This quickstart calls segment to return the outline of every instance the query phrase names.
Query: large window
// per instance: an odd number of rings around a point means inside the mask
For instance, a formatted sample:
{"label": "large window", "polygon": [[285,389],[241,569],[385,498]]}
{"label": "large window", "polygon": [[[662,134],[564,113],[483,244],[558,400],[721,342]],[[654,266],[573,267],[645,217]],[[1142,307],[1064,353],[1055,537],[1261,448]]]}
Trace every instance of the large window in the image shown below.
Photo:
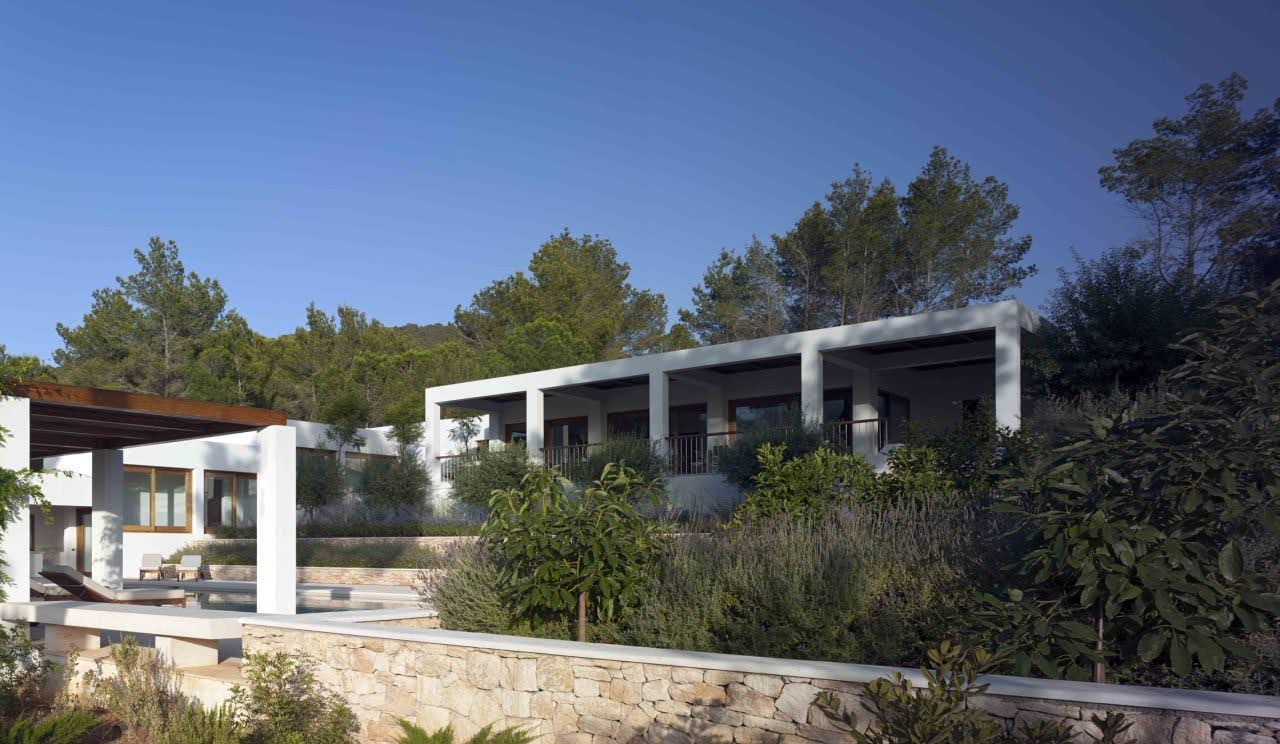
{"label": "large window", "polygon": [[251,526],[255,523],[257,495],[256,475],[240,473],[206,471],[204,484],[205,522],[206,531],[216,526],[243,527]]}
{"label": "large window", "polygon": [[731,430],[740,432],[758,428],[778,428],[787,426],[795,422],[800,404],[800,397],[798,393],[759,397],[730,401],[729,410]]}
{"label": "large window", "polygon": [[886,430],[882,435],[882,445],[900,443],[905,432],[905,426],[910,417],[910,399],[882,390],[878,393],[878,412],[881,420],[887,420]]}
{"label": "large window", "polygon": [[375,454],[352,451],[344,454],[345,467],[349,470],[360,472],[364,470],[367,464],[371,462],[384,462],[389,464],[393,464],[397,462],[398,458],[393,455],[387,455]]}
{"label": "large window", "polygon": [[126,466],[124,470],[124,499],[123,518],[125,531],[163,532],[190,532],[191,490],[191,474],[188,470],[135,466]]}

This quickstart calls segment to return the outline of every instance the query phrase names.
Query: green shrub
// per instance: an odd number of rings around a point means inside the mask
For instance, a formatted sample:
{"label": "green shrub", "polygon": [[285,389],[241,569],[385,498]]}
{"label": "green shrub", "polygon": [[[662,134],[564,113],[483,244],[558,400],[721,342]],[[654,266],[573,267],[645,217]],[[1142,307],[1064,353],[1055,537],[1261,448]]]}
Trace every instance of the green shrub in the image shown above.
{"label": "green shrub", "polygon": [[158,658],[152,650],[141,648],[132,636],[124,636],[120,642],[110,646],[110,657],[115,667],[115,675],[107,677],[95,671],[88,673],[86,680],[91,697],[98,706],[133,730],[141,732],[150,740],[164,732],[189,704],[179,691],[172,669]]}
{"label": "green shrub", "polygon": [[[480,534],[480,522],[452,521],[391,521],[358,519],[349,521],[306,521],[298,526],[298,537],[303,538],[448,538]],[[257,537],[257,528],[250,526],[246,528],[234,528],[230,526],[217,526],[208,531],[216,538],[250,540]]]}
{"label": "green shrub", "polygon": [[425,467],[419,458],[411,452],[404,452],[393,463],[373,458],[365,464],[359,478],[359,489],[367,506],[374,511],[394,515],[411,515],[420,514],[425,510],[430,492],[430,481]]}
{"label": "green shrub", "polygon": [[729,482],[744,492],[751,490],[760,467],[758,456],[759,451],[765,444],[785,446],[786,457],[795,458],[801,457],[824,446],[826,440],[820,427],[795,416],[786,427],[750,427],[736,433],[731,444],[721,449],[716,455],[719,470]]}
{"label": "green shrub", "polygon": [[[405,720],[400,720],[399,723],[404,732],[398,740],[399,744],[455,744],[456,738],[451,726],[431,733]],[[528,744],[534,741],[533,737],[523,730],[515,728],[504,729],[497,732],[492,732],[492,726],[486,726],[475,735],[467,740],[464,744]]]}
{"label": "green shrub", "polygon": [[510,444],[502,447],[493,447],[476,453],[458,468],[451,484],[450,496],[453,500],[473,508],[486,508],[495,492],[518,487],[526,475],[535,469],[524,446],[520,444]]}
{"label": "green shrub", "polygon": [[336,458],[299,451],[296,460],[296,494],[297,506],[305,511],[310,520],[319,509],[341,501],[347,492],[348,486],[343,470]]}
{"label": "green shrub", "polygon": [[[299,540],[296,547],[297,565],[303,567],[404,568],[438,568],[444,563],[440,549],[404,541],[370,542],[350,544],[338,544],[305,540]],[[220,542],[203,542],[182,548],[165,560],[170,563],[177,563],[183,554],[200,553],[204,565],[257,565],[256,541]]]}
{"label": "green shrub", "polygon": [[807,524],[781,518],[754,521],[750,529],[729,529],[705,535],[686,535],[668,541],[655,562],[649,600],[598,631],[599,640],[634,645],[778,657],[895,665],[923,663],[925,649],[937,638],[951,634],[976,607],[975,592],[999,582],[998,568],[1010,555],[1000,538],[1004,525],[999,517],[982,510],[942,509],[927,501],[922,504],[857,504]]}
{"label": "green shrub", "polygon": [[794,458],[786,459],[786,445],[764,444],[758,452],[759,472],[755,475],[753,486],[734,514],[734,523],[784,516],[793,519],[813,519],[822,517],[834,508],[873,498],[876,490],[876,473],[861,456],[837,453],[824,447]]}
{"label": "green shrub", "polygon": [[181,709],[176,716],[172,717],[166,730],[157,735],[154,740],[155,744],[240,744],[244,738],[244,732],[237,722],[233,711],[229,705],[224,705],[214,709],[206,709],[197,704],[191,704]]}
{"label": "green shrub", "polygon": [[98,724],[98,718],[90,711],[73,708],[54,712],[41,719],[31,716],[22,716],[8,725],[0,724],[0,744],[79,744]]}
{"label": "green shrub", "polygon": [[626,466],[636,471],[648,480],[657,483],[665,477],[667,470],[664,459],[655,451],[651,440],[634,437],[623,437],[610,439],[589,449],[588,458],[567,475],[577,483],[590,483],[599,479],[603,473],[606,466],[612,463]]}
{"label": "green shrub", "polygon": [[[1040,721],[1007,733],[1002,723],[990,717],[983,709],[969,704],[969,697],[986,692],[988,685],[976,682],[980,675],[994,669],[998,658],[983,648],[967,654],[958,645],[944,641],[940,646],[928,650],[928,664],[919,668],[927,684],[922,690],[896,671],[891,677],[873,680],[866,688],[866,700],[860,704],[869,719],[869,725],[861,725],[857,711],[847,708],[834,692],[819,693],[814,703],[832,723],[858,744],[900,744],[904,742],[946,742],[950,744],[1068,744],[1077,741],[1074,730],[1065,722]],[[1101,744],[1117,744],[1132,725],[1122,714],[1110,712],[1104,718],[1093,714],[1092,721],[1102,735],[1089,737]]]}
{"label": "green shrub", "polygon": [[45,678],[54,665],[46,658],[42,648],[32,643],[26,623],[20,622],[7,627],[0,626],[0,714],[6,714],[33,704],[40,696]]}
{"label": "green shrub", "polygon": [[500,585],[508,602],[514,607],[518,616],[536,623],[549,617],[564,617],[577,608],[578,640],[585,640],[588,615],[608,623],[620,609],[644,603],[648,587],[647,575],[661,536],[655,523],[641,515],[635,504],[656,490],[655,484],[630,468],[608,465],[597,481],[573,499],[567,491],[569,482],[545,467],[526,475],[519,487],[493,493],[483,533],[498,556]]}
{"label": "green shrub", "polygon": [[499,567],[488,545],[480,540],[474,543],[460,545],[450,550],[445,565],[449,570],[442,574],[421,574],[416,585],[423,599],[436,607],[442,627],[446,629],[502,634],[509,631],[514,613],[504,601],[499,582]]}
{"label": "green shrub", "polygon": [[920,500],[930,497],[947,497],[955,492],[956,486],[951,474],[946,470],[940,453],[929,445],[903,444],[889,453],[885,470],[879,477],[879,483],[883,496],[892,499]]}
{"label": "green shrub", "polygon": [[241,670],[245,682],[232,687],[231,705],[235,712],[237,722],[247,732],[247,741],[253,744],[346,744],[353,741],[352,734],[356,729],[356,718],[341,696],[325,688],[309,669],[310,658],[304,654],[276,653],[268,654],[246,654]]}
{"label": "green shrub", "polygon": [[1274,402],[1280,399],[1280,377],[1273,362],[1280,339],[1280,282],[1261,293],[1245,293],[1214,310],[1217,327],[1187,337],[1182,344],[1187,359],[1164,378],[1170,390],[1155,412],[1135,410],[1095,418],[1049,454],[1023,462],[1004,505],[1020,515],[1028,545],[1006,592],[990,598],[989,633],[1001,646],[1014,649],[1015,671],[1057,676],[1127,679],[1146,664],[1164,669],[1181,682],[1195,672],[1218,675],[1235,659],[1251,655],[1243,637],[1274,630],[1280,602],[1274,593],[1274,573],[1247,561],[1241,542],[1263,528],[1280,535],[1276,496],[1280,491],[1280,427]]}

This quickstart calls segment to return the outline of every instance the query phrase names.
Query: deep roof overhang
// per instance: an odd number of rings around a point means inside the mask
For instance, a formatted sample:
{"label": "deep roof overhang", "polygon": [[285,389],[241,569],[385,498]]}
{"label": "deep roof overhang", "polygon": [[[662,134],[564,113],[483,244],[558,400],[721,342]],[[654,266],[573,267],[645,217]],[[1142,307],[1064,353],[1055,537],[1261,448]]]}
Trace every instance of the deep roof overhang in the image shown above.
{"label": "deep roof overhang", "polygon": [[249,431],[272,425],[286,425],[286,416],[282,411],[172,398],[162,396],[40,382],[19,382],[6,394],[30,399],[30,455],[33,459],[103,449],[113,449]]}

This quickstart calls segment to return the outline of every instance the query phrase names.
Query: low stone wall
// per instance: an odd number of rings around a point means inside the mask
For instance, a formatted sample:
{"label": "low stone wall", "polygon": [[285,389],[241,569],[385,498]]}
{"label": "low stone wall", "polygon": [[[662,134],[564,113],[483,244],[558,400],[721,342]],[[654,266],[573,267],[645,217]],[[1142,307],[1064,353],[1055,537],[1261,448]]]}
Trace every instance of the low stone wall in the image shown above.
{"label": "low stone wall", "polygon": [[[710,654],[454,632],[364,626],[304,619],[245,619],[244,650],[306,653],[315,658],[317,677],[344,694],[361,722],[361,741],[395,742],[401,717],[433,730],[451,724],[459,738],[467,738],[484,725],[524,727],[549,741],[577,744],[638,741],[681,744],[697,742],[848,742],[812,703],[817,693],[828,690],[859,712],[865,683],[898,670],[921,684],[919,672],[881,667]],[[1067,721],[1082,742],[1097,730],[1088,718],[1108,710],[1121,710],[1136,724],[1131,733],[1135,741],[1189,744],[1275,744],[1280,726],[1280,700],[1268,697],[1065,682],[992,676],[988,693],[973,702],[1010,725],[1046,720]]]}
{"label": "low stone wall", "polygon": [[[417,537],[393,536],[383,537],[333,537],[329,538],[303,537],[296,538],[300,542],[335,545],[336,546],[352,546],[379,543],[403,544],[424,547],[433,547],[444,549],[452,546],[477,540],[477,536],[423,536]],[[190,544],[194,549],[204,545],[233,544],[251,544],[257,541],[253,538],[211,538],[211,539],[195,541]]]}
{"label": "low stone wall", "polygon": [[[388,568],[319,567],[297,567],[296,572],[297,583],[343,584],[362,585],[413,586],[420,574],[419,569]],[[207,578],[215,580],[256,581],[256,566],[244,565],[210,565],[206,567]],[[442,569],[430,569],[427,573],[436,574]]]}

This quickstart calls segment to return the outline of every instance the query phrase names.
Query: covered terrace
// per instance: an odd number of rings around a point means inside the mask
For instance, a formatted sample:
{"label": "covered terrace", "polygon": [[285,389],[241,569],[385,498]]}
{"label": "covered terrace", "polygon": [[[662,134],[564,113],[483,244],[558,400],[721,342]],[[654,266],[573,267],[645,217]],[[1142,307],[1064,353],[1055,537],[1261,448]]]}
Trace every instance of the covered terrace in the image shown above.
{"label": "covered terrace", "polygon": [[647,438],[665,459],[672,476],[716,475],[716,452],[749,427],[788,427],[799,418],[821,426],[829,443],[877,462],[885,446],[899,440],[906,420],[952,423],[981,398],[992,399],[999,424],[1017,427],[1021,416],[1021,334],[1035,329],[1036,317],[1018,302],[1008,301],[962,309],[924,314],[432,388],[426,391],[427,448],[441,480],[448,482],[451,469],[466,455],[448,449],[437,424],[444,409],[464,409],[489,414],[488,442],[524,442],[533,457],[555,467],[570,467],[588,457],[590,449],[616,436]]}
{"label": "covered terrace", "polygon": [[[294,614],[296,607],[295,569],[296,501],[295,430],[287,425],[285,415],[276,411],[42,382],[18,383],[0,401],[0,426],[6,430],[6,441],[0,445],[0,465],[8,468],[41,467],[43,458],[78,453],[91,453],[92,530],[90,534],[91,576],[113,590],[123,588],[123,538],[125,527],[126,501],[123,448],[256,430],[260,455],[257,477],[257,599],[259,612]],[[39,519],[39,511],[23,510],[18,519],[5,530],[0,546],[9,579],[4,591],[9,602],[30,600],[31,519]],[[186,490],[187,501],[165,506],[173,513],[191,514],[190,489]],[[47,473],[46,481],[64,477],[78,477]]]}

